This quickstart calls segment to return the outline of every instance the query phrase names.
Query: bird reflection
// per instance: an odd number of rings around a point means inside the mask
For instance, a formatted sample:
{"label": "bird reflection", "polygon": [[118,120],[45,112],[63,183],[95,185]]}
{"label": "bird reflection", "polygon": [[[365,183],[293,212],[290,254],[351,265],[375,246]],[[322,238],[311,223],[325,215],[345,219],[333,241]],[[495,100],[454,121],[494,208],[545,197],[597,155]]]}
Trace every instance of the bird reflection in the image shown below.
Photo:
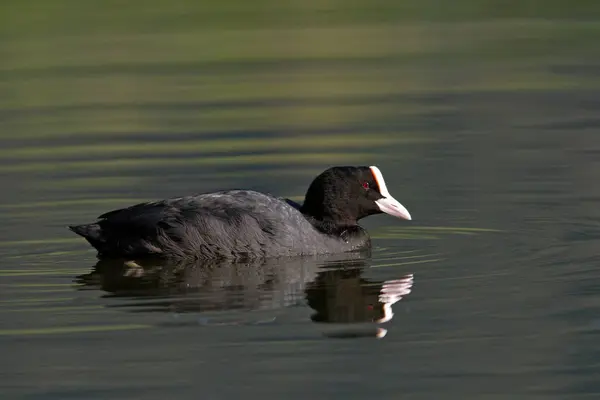
{"label": "bird reflection", "polygon": [[171,264],[159,259],[148,259],[132,261],[120,260],[99,260],[90,273],[77,276],[75,280],[80,284],[80,290],[100,289],[106,292],[105,297],[122,300],[106,306],[134,312],[165,312],[181,315],[187,313],[200,314],[200,319],[206,323],[217,320],[226,311],[269,311],[282,310],[288,307],[308,305],[314,312],[310,317],[328,336],[341,337],[370,336],[383,337],[388,332],[379,326],[393,318],[392,305],[411,292],[414,278],[412,274],[385,281],[370,280],[363,276],[370,265],[370,255],[366,253],[348,253],[326,256],[266,260],[250,263],[187,263]]}
{"label": "bird reflection", "polygon": [[392,305],[410,293],[412,289],[414,278],[413,274],[407,274],[399,279],[383,281],[375,281],[366,279],[362,276],[365,268],[349,268],[321,271],[313,282],[309,283],[306,289],[306,296],[309,306],[317,312],[310,317],[314,322],[332,324],[324,331],[328,336],[350,337],[368,335],[372,334],[379,337],[385,336],[387,330],[376,325],[390,321],[393,317]]}

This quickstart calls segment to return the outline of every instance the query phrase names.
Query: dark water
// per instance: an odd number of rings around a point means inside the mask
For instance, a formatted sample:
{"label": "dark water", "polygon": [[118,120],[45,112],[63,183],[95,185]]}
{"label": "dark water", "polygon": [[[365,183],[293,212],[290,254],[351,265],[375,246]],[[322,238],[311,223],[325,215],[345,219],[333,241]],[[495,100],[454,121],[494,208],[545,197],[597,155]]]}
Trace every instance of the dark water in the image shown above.
{"label": "dark water", "polygon": [[[595,398],[600,395],[600,305],[598,264],[600,179],[600,58],[596,48],[600,25],[591,18],[519,18],[391,23],[385,12],[358,17],[309,4],[289,26],[262,26],[256,13],[238,28],[233,15],[223,17],[230,25],[198,27],[175,11],[138,14],[124,8],[121,20],[101,13],[86,23],[61,24],[12,6],[16,23],[3,26],[0,110],[0,380],[1,398],[48,399],[192,398],[223,399],[257,396],[272,398],[432,399],[437,398]],[[300,199],[312,178],[327,166],[342,164],[380,166],[390,191],[411,211],[412,223],[380,215],[363,221],[373,237],[373,254],[290,260],[254,265],[128,266],[96,263],[94,251],[65,229],[66,224],[88,222],[102,212],[138,201],[226,188],[246,187]],[[163,30],[149,30],[155,18],[164,18]],[[328,10],[333,13],[331,25],[318,18]]]}

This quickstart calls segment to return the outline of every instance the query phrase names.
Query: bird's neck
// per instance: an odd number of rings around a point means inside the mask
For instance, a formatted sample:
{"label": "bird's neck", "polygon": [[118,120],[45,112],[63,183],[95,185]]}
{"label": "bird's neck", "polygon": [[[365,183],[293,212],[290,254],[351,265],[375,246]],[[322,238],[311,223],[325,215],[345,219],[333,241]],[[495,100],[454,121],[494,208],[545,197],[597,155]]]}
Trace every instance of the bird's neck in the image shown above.
{"label": "bird's neck", "polygon": [[350,228],[357,227],[358,223],[356,219],[346,218],[335,218],[335,216],[319,214],[315,215],[301,208],[301,211],[307,219],[315,228],[321,232],[331,235],[339,236],[341,233]]}
{"label": "bird's neck", "polygon": [[348,227],[357,226],[358,222],[352,211],[346,204],[339,206],[336,202],[331,200],[328,194],[320,192],[314,192],[309,189],[306,194],[305,199],[300,210],[311,223],[320,231],[331,234],[336,234]]}

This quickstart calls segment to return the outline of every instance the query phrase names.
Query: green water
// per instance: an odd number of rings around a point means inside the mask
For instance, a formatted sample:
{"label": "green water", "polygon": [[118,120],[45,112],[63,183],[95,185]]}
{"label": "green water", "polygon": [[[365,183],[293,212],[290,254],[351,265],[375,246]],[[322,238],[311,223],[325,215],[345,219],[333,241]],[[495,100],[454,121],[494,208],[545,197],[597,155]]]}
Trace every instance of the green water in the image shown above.
{"label": "green water", "polygon": [[[0,10],[0,375],[1,399],[238,398],[242,397],[355,399],[514,398],[572,399],[597,397],[600,393],[598,259],[599,222],[600,86],[600,8],[595,2],[523,1],[379,1],[87,2],[5,1]],[[197,266],[122,270],[122,265],[98,265],[90,247],[64,227],[68,224],[89,222],[103,212],[141,201],[234,187],[252,188],[300,200],[312,178],[330,165],[378,165],[390,191],[414,215],[411,223],[380,215],[363,221],[373,238],[373,253],[359,259],[291,260],[258,266]],[[412,291],[396,303],[384,337],[376,339],[374,324],[347,323],[381,318],[378,293],[404,285],[412,274]],[[313,322],[321,317],[336,323]]]}

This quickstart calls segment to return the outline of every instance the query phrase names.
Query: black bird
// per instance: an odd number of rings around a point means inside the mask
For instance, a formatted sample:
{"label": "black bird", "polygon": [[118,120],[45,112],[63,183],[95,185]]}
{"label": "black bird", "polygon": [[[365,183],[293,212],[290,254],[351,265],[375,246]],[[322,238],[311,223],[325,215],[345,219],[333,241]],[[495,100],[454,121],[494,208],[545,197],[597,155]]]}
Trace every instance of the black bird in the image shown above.
{"label": "black bird", "polygon": [[314,179],[307,191],[303,205],[281,198],[249,190],[229,190],[143,203],[105,213],[94,223],[68,227],[73,231],[82,236],[97,250],[99,258],[137,258],[149,256],[160,256],[168,258],[220,259],[241,260],[276,257],[339,253],[370,248],[369,234],[357,224],[359,219],[382,212],[410,221],[410,212],[389,194],[381,172],[377,167],[330,167]]}

